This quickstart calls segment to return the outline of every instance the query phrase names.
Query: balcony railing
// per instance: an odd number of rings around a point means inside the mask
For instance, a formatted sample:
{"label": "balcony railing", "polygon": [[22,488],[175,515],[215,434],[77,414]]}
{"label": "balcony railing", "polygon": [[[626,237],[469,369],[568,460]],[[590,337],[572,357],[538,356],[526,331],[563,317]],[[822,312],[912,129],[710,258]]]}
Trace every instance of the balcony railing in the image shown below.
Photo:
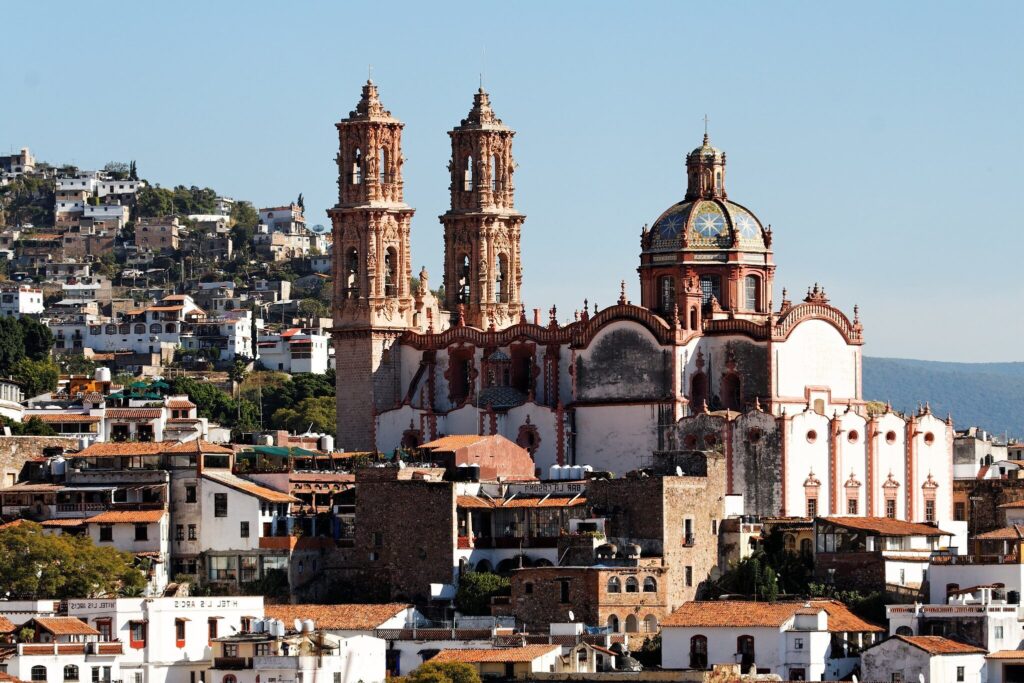
{"label": "balcony railing", "polygon": [[241,657],[215,657],[213,660],[213,668],[220,670],[236,670],[251,669],[253,664],[253,658]]}

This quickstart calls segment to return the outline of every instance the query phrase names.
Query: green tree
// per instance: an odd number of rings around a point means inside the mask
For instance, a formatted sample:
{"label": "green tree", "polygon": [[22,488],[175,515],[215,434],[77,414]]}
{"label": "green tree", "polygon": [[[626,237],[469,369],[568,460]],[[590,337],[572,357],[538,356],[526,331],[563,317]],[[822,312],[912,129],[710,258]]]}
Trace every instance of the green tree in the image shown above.
{"label": "green tree", "polygon": [[68,374],[85,375],[93,376],[97,366],[96,362],[80,354],[61,354],[58,358],[58,362],[63,372]]}
{"label": "green tree", "polygon": [[0,529],[0,584],[9,592],[12,599],[60,599],[91,598],[124,591],[133,592],[145,586],[145,577],[133,564],[133,556],[110,547],[97,547],[89,536],[44,534],[41,525],[26,521],[20,524]]}
{"label": "green tree", "polygon": [[174,210],[173,197],[173,192],[157,186],[147,186],[140,189],[136,194],[136,216],[141,217],[160,217],[172,214]]}
{"label": "green tree", "polygon": [[54,341],[51,330],[36,319],[31,317],[24,316],[17,319],[21,328],[25,355],[32,360],[41,360],[50,356]]}
{"label": "green tree", "polygon": [[303,210],[304,213],[305,207],[304,202],[304,198],[302,193],[301,192],[298,196],[296,204]]}
{"label": "green tree", "polygon": [[59,366],[50,358],[45,358],[41,360],[33,360],[29,358],[24,358],[15,364],[12,372],[14,379],[21,383],[26,396],[34,396],[56,390],[60,372]]}
{"label": "green tree", "polygon": [[738,594],[751,595],[754,599],[775,602],[779,592],[778,580],[775,570],[766,563],[763,551],[756,551],[755,553],[739,562],[722,575],[716,583],[713,590],[719,594]]}
{"label": "green tree", "polygon": [[307,298],[300,301],[298,306],[298,310],[301,316],[309,318],[325,318],[330,316],[330,312],[327,305],[323,302],[317,299],[311,298]]}
{"label": "green tree", "polygon": [[490,613],[490,603],[492,597],[510,594],[510,582],[508,578],[489,572],[469,572],[462,575],[460,579],[455,601],[456,607],[465,614],[472,615],[486,615]]}
{"label": "green tree", "polygon": [[231,237],[234,249],[242,251],[249,249],[259,221],[258,213],[249,201],[236,201],[231,210],[231,218],[233,225],[231,231]]}
{"label": "green tree", "polygon": [[51,426],[35,416],[21,422],[16,422],[5,416],[0,416],[0,427],[8,427],[14,436],[54,436],[56,433]]}
{"label": "green tree", "polygon": [[129,180],[137,181],[139,179],[138,177],[137,168],[135,160],[130,161],[129,174]]}
{"label": "green tree", "polygon": [[295,432],[304,432],[308,430],[333,434],[336,429],[336,408],[334,399],[329,397],[304,398],[293,408],[283,407],[275,411],[272,415],[272,423],[276,428],[289,430]]}
{"label": "green tree", "polygon": [[481,683],[481,679],[475,668],[469,664],[461,662],[432,662],[428,661],[416,669],[407,676],[395,679],[395,683]]}

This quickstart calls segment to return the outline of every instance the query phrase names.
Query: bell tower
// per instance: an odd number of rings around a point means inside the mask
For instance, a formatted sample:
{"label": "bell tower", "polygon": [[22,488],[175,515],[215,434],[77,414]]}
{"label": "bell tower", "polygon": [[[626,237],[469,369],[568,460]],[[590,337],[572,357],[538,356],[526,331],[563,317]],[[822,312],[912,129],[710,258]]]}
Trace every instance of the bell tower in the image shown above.
{"label": "bell tower", "polygon": [[520,251],[520,232],[525,216],[514,209],[514,201],[512,141],[515,133],[496,117],[491,107],[488,95],[481,87],[474,96],[473,106],[466,118],[451,131],[452,155],[449,165],[451,208],[439,218],[444,226],[445,244],[445,307],[452,312],[463,306],[465,324],[485,329],[492,325],[499,329],[518,323],[522,306],[521,291],[522,277]]}
{"label": "bell tower", "polygon": [[394,405],[399,384],[399,354],[389,352],[396,339],[412,325],[413,301],[409,286],[411,268],[409,244],[411,219],[415,211],[403,202],[401,134],[404,125],[383,108],[373,81],[367,81],[355,110],[336,124],[339,136],[338,167],[338,203],[328,212],[333,228],[333,334],[336,361],[338,446],[347,450],[373,450],[374,416],[377,410]]}

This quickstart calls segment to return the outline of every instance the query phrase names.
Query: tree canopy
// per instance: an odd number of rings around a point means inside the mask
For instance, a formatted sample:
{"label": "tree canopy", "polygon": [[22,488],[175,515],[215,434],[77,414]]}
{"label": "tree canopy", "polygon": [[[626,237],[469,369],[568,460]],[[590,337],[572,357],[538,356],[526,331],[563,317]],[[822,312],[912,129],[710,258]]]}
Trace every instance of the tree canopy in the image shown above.
{"label": "tree canopy", "polygon": [[416,669],[407,676],[393,679],[396,683],[481,683],[481,679],[475,668],[469,664],[461,662],[432,662],[428,661]]}
{"label": "tree canopy", "polygon": [[457,608],[462,612],[469,615],[489,615],[491,597],[510,594],[510,582],[508,578],[489,572],[469,572],[461,575],[455,601]]}
{"label": "tree canopy", "polygon": [[133,556],[110,547],[97,547],[89,536],[44,534],[41,526],[33,522],[24,521],[0,529],[0,586],[4,586],[12,599],[60,599],[88,598],[118,594],[137,594],[144,588],[146,581],[141,571],[133,566]]}

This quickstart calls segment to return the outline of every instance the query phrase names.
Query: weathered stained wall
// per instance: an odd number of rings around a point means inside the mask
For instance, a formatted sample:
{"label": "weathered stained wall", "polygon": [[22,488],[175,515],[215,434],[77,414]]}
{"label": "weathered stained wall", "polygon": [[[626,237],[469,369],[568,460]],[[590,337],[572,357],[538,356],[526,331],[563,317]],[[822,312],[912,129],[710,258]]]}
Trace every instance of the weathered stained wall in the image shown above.
{"label": "weathered stained wall", "polygon": [[731,473],[732,481],[731,492],[743,495],[745,514],[765,516],[778,515],[782,510],[782,450],[781,435],[776,418],[768,412],[752,411],[737,418],[732,425],[732,453]]}
{"label": "weathered stained wall", "polygon": [[671,354],[658,346],[648,333],[637,326],[621,326],[600,334],[587,351],[578,355],[575,368],[576,376],[576,399],[582,401],[623,400],[638,400],[663,398],[671,395]]}

